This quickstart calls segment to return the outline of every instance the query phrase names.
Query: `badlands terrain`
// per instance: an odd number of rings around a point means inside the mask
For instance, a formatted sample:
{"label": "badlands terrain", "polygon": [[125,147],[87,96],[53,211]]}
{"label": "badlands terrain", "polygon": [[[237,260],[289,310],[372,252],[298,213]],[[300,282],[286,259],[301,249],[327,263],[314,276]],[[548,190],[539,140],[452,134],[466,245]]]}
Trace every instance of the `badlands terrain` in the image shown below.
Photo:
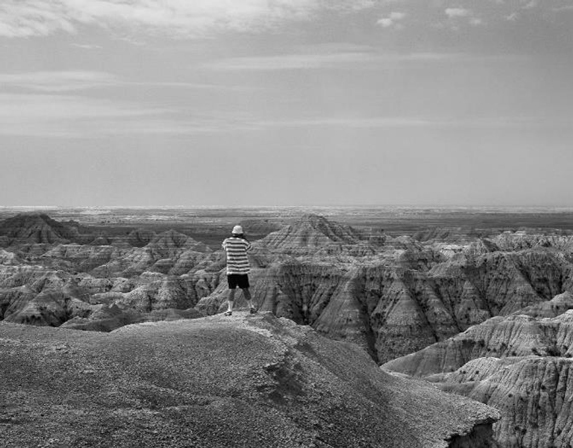
{"label": "badlands terrain", "polygon": [[[565,210],[512,210],[372,208],[144,209],[54,209],[46,210],[0,210],[0,367],[6,388],[0,398],[0,426],[15,446],[38,446],[42,435],[30,430],[33,421],[40,420],[44,432],[76,420],[81,428],[65,437],[52,434],[53,446],[105,446],[106,437],[116,437],[116,446],[253,446],[256,436],[262,446],[434,446],[573,447],[573,372],[569,376],[573,347],[573,213]],[[250,257],[252,291],[261,313],[254,318],[235,317],[225,320],[219,314],[226,306],[225,260],[219,244],[237,222],[243,225],[254,247]],[[224,364],[234,345],[249,358],[216,373],[222,376],[199,399],[193,387],[217,369],[208,362]],[[259,359],[250,344],[254,333],[262,351],[274,353],[266,344],[284,347],[277,360]],[[351,403],[360,420],[341,422],[352,413],[338,409],[341,402]],[[260,435],[247,436],[239,421],[252,421]],[[180,437],[175,444],[150,442],[167,433]],[[111,410],[117,415],[119,424],[102,423],[102,416]],[[88,428],[96,421],[103,425],[99,436],[88,437]],[[412,440],[402,445],[399,429],[407,427]],[[140,353],[136,362],[121,358],[132,349]],[[345,393],[324,401],[312,393],[325,393]],[[243,385],[252,371],[260,383]],[[213,419],[199,423],[200,408]],[[310,415],[326,417],[313,427]],[[87,396],[95,396],[93,404],[82,406]],[[141,427],[136,436],[129,432],[135,423]],[[214,358],[207,362],[204,354],[212,349]],[[235,408],[231,419],[220,414]],[[182,444],[196,436],[195,445]],[[188,344],[201,348],[191,353]],[[223,429],[212,429],[219,420]]]}

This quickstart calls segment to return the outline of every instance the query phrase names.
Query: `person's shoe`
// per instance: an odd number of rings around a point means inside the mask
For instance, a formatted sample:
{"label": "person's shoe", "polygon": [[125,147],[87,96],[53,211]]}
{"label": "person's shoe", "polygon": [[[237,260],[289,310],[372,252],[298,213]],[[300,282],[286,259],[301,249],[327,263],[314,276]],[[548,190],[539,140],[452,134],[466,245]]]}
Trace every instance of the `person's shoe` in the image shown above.
{"label": "person's shoe", "polygon": [[250,314],[255,314],[257,313],[257,309],[255,307],[251,307],[253,308],[250,308]]}
{"label": "person's shoe", "polygon": [[230,316],[232,315],[232,311],[226,311],[224,314],[224,316]]}

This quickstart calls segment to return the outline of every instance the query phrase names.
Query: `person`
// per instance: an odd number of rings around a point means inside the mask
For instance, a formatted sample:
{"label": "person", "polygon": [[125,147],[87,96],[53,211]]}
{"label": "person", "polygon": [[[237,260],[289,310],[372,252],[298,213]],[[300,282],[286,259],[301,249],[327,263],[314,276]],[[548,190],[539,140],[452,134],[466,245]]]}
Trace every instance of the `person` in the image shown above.
{"label": "person", "polygon": [[232,236],[224,240],[222,244],[223,249],[226,251],[227,267],[226,271],[229,290],[228,303],[228,308],[224,315],[231,316],[233,310],[236,287],[241,289],[249,307],[251,314],[255,314],[257,310],[253,303],[251,295],[248,275],[250,271],[250,267],[247,252],[251,249],[251,245],[245,236],[241,225],[235,225],[232,230]]}

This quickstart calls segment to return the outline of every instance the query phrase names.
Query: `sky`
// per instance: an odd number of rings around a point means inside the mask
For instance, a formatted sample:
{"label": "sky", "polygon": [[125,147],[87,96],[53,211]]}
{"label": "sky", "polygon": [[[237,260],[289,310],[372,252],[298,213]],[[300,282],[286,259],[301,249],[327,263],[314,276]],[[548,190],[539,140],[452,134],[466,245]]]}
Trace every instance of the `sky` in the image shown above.
{"label": "sky", "polygon": [[292,206],[301,205],[572,206],[573,130],[573,0],[2,0],[0,7],[0,206]]}

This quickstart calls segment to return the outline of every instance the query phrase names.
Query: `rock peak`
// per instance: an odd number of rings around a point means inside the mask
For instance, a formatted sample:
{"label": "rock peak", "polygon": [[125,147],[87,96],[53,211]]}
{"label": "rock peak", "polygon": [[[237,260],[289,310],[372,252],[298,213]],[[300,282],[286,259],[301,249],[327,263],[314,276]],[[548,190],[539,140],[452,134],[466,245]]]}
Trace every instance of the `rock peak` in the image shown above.
{"label": "rock peak", "polygon": [[300,216],[299,222],[302,223],[320,224],[323,223],[330,223],[330,221],[323,215],[312,213],[306,213]]}
{"label": "rock peak", "polygon": [[266,247],[288,252],[313,251],[333,246],[353,246],[365,241],[358,231],[349,226],[332,221],[321,215],[313,214],[304,214],[294,223],[276,232],[271,233],[261,241]]}
{"label": "rock peak", "polygon": [[22,213],[0,222],[0,235],[19,242],[40,243],[45,243],[64,242],[74,238],[78,233],[77,227],[68,223],[63,223],[55,220],[44,213]]}

